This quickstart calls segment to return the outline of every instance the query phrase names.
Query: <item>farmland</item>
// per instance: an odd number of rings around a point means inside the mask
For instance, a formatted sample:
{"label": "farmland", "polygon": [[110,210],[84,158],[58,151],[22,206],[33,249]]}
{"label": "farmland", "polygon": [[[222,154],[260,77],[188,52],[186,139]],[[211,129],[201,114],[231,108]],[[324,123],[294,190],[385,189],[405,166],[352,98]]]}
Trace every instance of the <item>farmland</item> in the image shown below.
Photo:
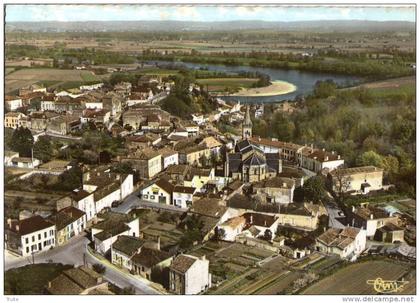
{"label": "farmland", "polygon": [[[405,264],[382,260],[378,261],[368,261],[350,265],[337,271],[325,278],[314,284],[302,292],[302,294],[321,295],[329,294],[342,295],[356,294],[360,295],[375,294],[376,293],[372,285],[367,284],[367,280],[374,280],[379,277],[385,280],[398,280],[402,278],[411,271],[410,267]],[[409,285],[409,289],[414,290],[414,285]]]}
{"label": "farmland", "polygon": [[69,82],[79,83],[88,82],[101,81],[102,79],[107,77],[107,75],[99,76],[93,74],[92,72],[84,70],[68,70],[48,68],[30,68],[28,69],[21,69],[10,73],[6,75],[6,92],[8,93],[16,90],[22,87],[30,85],[36,83],[43,82],[47,81],[51,83],[62,84]]}

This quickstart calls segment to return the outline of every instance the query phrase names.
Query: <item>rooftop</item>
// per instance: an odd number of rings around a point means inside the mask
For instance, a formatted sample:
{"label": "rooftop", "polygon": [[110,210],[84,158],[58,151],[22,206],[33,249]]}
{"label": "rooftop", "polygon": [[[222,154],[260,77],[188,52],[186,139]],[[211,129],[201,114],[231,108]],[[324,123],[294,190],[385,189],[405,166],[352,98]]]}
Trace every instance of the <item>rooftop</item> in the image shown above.
{"label": "rooftop", "polygon": [[183,274],[187,272],[192,265],[198,260],[198,258],[193,256],[187,255],[178,255],[173,261],[171,265],[170,269],[178,272]]}
{"label": "rooftop", "polygon": [[139,248],[141,248],[145,242],[145,241],[139,238],[125,235],[120,235],[122,236],[118,236],[117,240],[113,243],[112,248],[121,252],[130,257],[137,252]]}

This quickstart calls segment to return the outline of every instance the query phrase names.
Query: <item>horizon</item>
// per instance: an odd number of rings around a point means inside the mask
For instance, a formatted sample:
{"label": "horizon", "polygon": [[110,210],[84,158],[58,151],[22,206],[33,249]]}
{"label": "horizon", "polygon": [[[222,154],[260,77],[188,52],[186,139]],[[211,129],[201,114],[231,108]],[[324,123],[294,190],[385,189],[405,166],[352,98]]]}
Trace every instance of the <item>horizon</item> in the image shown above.
{"label": "horizon", "polygon": [[382,22],[395,21],[416,23],[415,5],[367,5],[363,6],[343,5],[252,5],[241,4],[231,5],[216,4],[212,5],[196,4],[85,4],[64,4],[60,5],[48,4],[7,4],[5,22],[75,22],[116,21],[120,22],[129,21],[174,21],[197,22],[221,22],[244,21],[287,22],[330,21],[373,21]]}

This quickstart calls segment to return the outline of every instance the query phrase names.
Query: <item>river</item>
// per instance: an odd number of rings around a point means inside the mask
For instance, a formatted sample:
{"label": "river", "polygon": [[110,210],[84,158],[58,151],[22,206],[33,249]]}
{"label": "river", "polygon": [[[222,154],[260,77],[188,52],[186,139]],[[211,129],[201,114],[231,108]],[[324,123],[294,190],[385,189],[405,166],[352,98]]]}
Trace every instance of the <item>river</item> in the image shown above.
{"label": "river", "polygon": [[[263,73],[269,75],[272,81],[277,80],[285,81],[294,84],[297,88],[295,91],[284,95],[270,96],[247,97],[241,96],[223,96],[222,99],[229,100],[241,101],[241,103],[263,103],[278,102],[286,100],[293,100],[296,96],[309,94],[313,89],[316,82],[320,80],[326,80],[330,79],[340,85],[350,85],[358,83],[362,80],[360,77],[344,75],[310,72],[295,70],[276,69],[272,68],[245,66],[234,66],[210,64],[206,64],[183,62],[176,62],[176,64],[190,69],[198,69],[203,68],[214,71],[229,73],[234,73],[242,71],[257,72]],[[174,62],[158,61],[152,62],[161,65],[174,64]]]}

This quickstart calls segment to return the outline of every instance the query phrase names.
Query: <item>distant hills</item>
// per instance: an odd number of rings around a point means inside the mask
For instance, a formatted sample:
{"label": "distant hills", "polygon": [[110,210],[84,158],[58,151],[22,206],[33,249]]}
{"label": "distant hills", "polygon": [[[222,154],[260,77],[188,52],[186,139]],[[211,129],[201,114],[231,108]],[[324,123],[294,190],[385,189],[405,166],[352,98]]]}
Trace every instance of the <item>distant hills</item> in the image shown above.
{"label": "distant hills", "polygon": [[149,32],[160,31],[172,32],[181,31],[227,31],[264,29],[266,30],[297,31],[338,32],[374,32],[397,31],[415,31],[415,23],[406,21],[372,21],[350,20],[333,20],[311,21],[289,22],[273,22],[254,20],[256,21],[236,21],[214,22],[174,21],[91,21],[69,22],[47,21],[49,22],[10,22],[6,23],[6,32],[22,31],[37,32],[96,32],[119,31],[145,31]]}

